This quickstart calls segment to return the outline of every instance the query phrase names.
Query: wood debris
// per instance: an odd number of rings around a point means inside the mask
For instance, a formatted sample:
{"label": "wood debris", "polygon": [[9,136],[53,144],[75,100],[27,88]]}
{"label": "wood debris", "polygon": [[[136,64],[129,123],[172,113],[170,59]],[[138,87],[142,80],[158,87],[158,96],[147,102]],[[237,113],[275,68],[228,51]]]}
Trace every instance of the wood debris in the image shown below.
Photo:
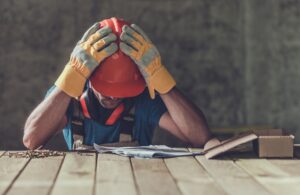
{"label": "wood debris", "polygon": [[8,157],[23,158],[43,158],[53,156],[63,156],[64,154],[64,152],[53,151],[49,150],[26,150],[28,151],[12,152],[8,152],[6,155],[10,156]]}

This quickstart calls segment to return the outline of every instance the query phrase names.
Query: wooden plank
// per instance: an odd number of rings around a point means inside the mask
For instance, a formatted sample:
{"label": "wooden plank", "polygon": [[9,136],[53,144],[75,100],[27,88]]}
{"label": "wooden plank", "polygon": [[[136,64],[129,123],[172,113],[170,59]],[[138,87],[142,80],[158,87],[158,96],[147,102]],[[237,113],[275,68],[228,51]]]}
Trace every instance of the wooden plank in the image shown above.
{"label": "wooden plank", "polygon": [[135,182],[136,180],[138,191],[139,189],[139,194],[146,195],[176,195],[181,194],[178,187],[177,187],[175,182],[168,170],[163,160],[161,159],[142,159],[132,158],[131,161],[135,177]]}
{"label": "wooden plank", "polygon": [[[250,194],[248,195],[258,194],[262,195],[263,194],[272,194],[251,176],[242,169],[235,164],[232,160],[212,159],[208,160],[203,156],[196,156],[196,158],[207,171],[214,179],[216,183],[217,183],[223,188],[225,192],[232,195],[237,194],[237,195],[244,194],[242,195]],[[189,150],[197,151],[193,149]]]}
{"label": "wooden plank", "polygon": [[244,132],[250,131],[251,130],[255,130],[253,129],[257,130],[272,129],[273,127],[269,125],[262,125],[258,126],[247,126],[233,127],[217,128],[213,128],[210,130],[214,133],[219,134],[238,134]]}
{"label": "wooden plank", "polygon": [[6,152],[4,151],[0,151],[0,157]]}
{"label": "wooden plank", "polygon": [[294,177],[300,177],[300,160],[298,159],[272,159],[267,161],[269,162],[283,170],[291,176]]}
{"label": "wooden plank", "polygon": [[5,155],[0,158],[0,195],[4,194],[10,187],[22,171],[23,169],[29,161],[31,159],[26,158],[22,158],[10,157]]}
{"label": "wooden plank", "polygon": [[85,194],[93,194],[94,188],[94,183],[96,163],[96,153],[87,153],[71,152],[66,154],[65,158],[58,176],[53,188],[52,193],[53,195],[62,194],[60,195],[71,194],[73,195],[78,194],[80,195]]}
{"label": "wooden plank", "polygon": [[124,157],[116,155],[108,154],[98,154],[97,166],[96,187],[96,194],[103,194],[108,195],[113,194],[132,195],[136,195],[137,193],[131,166],[130,160],[128,157]]}
{"label": "wooden plank", "polygon": [[272,192],[275,194],[300,194],[300,189],[299,187],[300,179],[299,177],[293,178],[286,172],[268,161],[264,159],[244,159],[242,160],[238,160],[236,163],[255,178],[255,179],[261,183]]}
{"label": "wooden plank", "polygon": [[250,174],[254,176],[269,177],[284,177],[289,175],[283,171],[275,166],[273,165],[265,159],[241,159],[234,162],[244,169]]}
{"label": "wooden plank", "polygon": [[8,195],[31,194],[37,194],[39,195],[48,194],[52,186],[58,172],[64,156],[54,156],[52,157],[31,159],[30,163],[26,167],[7,193]]}
{"label": "wooden plank", "polygon": [[194,157],[182,157],[178,158],[170,158],[164,160],[167,167],[172,175],[175,179],[177,183],[178,187],[179,187],[183,194],[187,195],[192,194],[207,194],[214,195],[214,194],[218,195],[225,194],[225,193],[220,187],[215,184],[213,180],[204,169],[196,160]]}

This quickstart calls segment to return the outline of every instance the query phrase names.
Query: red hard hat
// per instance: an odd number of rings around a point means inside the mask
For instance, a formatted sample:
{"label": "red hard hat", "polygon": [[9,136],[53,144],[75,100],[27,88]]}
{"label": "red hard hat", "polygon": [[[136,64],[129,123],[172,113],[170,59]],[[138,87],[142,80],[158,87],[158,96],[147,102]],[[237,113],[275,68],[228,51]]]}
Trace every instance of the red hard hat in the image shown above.
{"label": "red hard hat", "polygon": [[[104,60],[94,72],[90,78],[90,83],[94,89],[100,93],[105,96],[118,97],[118,98],[131,97],[136,96],[143,92],[145,88],[145,82],[136,64],[125,54],[118,48],[118,51]],[[119,48],[119,38],[122,32],[123,25],[129,25],[129,23],[121,19],[113,17],[114,18],[106,19],[100,22],[100,28],[105,26],[109,26],[117,37],[116,42]]]}

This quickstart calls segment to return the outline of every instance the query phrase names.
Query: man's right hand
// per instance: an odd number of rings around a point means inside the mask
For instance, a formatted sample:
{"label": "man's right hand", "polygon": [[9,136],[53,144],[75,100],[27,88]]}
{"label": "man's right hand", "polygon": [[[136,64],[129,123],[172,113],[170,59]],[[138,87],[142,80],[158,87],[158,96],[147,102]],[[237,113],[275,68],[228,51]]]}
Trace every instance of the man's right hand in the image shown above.
{"label": "man's right hand", "polygon": [[85,33],[81,39],[77,44],[71,54],[70,60],[65,67],[63,71],[54,84],[67,94],[72,97],[77,97],[81,95],[86,81],[99,64],[106,58],[114,53],[118,50],[118,46],[114,41],[116,40],[116,36],[109,27],[104,27],[99,30],[99,23],[96,23],[88,29]]}

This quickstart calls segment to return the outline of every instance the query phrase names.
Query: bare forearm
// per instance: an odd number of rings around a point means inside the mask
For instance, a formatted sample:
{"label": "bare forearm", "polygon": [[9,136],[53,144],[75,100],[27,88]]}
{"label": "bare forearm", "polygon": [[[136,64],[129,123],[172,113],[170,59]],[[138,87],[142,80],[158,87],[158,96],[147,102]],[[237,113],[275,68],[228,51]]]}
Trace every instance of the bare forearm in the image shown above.
{"label": "bare forearm", "polygon": [[165,104],[172,118],[182,133],[193,145],[198,146],[203,146],[211,136],[209,130],[205,117],[201,111],[194,105],[175,87],[172,90],[165,94],[161,94],[161,97]]}
{"label": "bare forearm", "polygon": [[25,146],[30,149],[34,149],[46,143],[48,139],[56,133],[63,119],[70,101],[71,97],[66,94],[58,88],[55,88],[50,95],[35,108],[28,118],[25,124],[23,141]]}

